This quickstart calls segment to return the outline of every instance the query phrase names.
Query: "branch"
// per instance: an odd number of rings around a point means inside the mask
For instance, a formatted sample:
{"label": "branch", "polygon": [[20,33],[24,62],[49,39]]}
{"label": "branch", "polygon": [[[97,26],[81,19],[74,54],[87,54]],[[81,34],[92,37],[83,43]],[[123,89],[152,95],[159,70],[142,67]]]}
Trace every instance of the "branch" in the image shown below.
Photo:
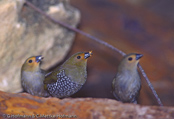
{"label": "branch", "polygon": [[[108,43],[97,38],[93,36],[78,29],[74,28],[69,25],[62,22],[53,18],[45,13],[40,9],[38,8],[28,1],[25,2],[25,3],[34,10],[37,11],[37,12],[45,17],[55,23],[61,25],[66,28],[80,34],[85,36],[91,39],[92,40],[96,41],[96,42],[105,46],[117,52],[123,56],[127,54],[122,51],[116,48],[110,44],[108,44]],[[146,74],[140,64],[139,66],[138,66],[140,70],[148,85],[151,90],[157,101],[160,106],[163,106],[162,101],[161,103],[160,99],[157,94],[149,80]]]}

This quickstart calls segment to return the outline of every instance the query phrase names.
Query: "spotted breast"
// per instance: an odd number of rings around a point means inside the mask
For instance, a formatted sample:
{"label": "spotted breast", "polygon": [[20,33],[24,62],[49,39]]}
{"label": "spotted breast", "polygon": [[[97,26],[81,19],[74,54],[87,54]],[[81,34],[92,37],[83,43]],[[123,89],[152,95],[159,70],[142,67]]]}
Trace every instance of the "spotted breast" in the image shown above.
{"label": "spotted breast", "polygon": [[58,80],[54,83],[48,84],[47,87],[48,92],[52,95],[52,96],[61,98],[69,96],[72,94],[76,93],[82,86],[82,84],[74,82],[67,76],[65,75],[65,71],[63,70],[61,70],[59,74],[58,72],[57,75]]}

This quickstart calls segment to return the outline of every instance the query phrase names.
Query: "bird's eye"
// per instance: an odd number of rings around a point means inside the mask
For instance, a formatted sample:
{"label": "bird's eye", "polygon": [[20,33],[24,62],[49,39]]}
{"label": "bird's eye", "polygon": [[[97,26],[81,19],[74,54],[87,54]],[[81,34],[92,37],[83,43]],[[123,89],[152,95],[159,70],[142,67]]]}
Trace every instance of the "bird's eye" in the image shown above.
{"label": "bird's eye", "polygon": [[82,56],[77,56],[77,59],[80,59],[81,57]]}
{"label": "bird's eye", "polygon": [[128,59],[129,61],[133,61],[131,60],[134,58],[130,57]]}
{"label": "bird's eye", "polygon": [[32,60],[27,61],[30,63],[32,63]]}

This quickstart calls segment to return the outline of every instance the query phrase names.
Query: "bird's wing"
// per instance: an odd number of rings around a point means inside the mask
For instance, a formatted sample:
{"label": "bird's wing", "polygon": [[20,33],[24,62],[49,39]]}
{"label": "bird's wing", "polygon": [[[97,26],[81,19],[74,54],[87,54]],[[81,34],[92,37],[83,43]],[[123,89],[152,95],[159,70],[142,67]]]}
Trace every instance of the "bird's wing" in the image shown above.
{"label": "bird's wing", "polygon": [[112,90],[114,90],[115,84],[114,86],[115,82],[115,77],[112,82]]}
{"label": "bird's wing", "polygon": [[48,72],[45,71],[45,77],[47,77],[55,71],[58,72],[60,67],[59,65],[57,68],[52,71]]}
{"label": "bird's wing", "polygon": [[120,99],[115,92],[114,90],[113,93],[113,94],[116,100],[121,101]]}
{"label": "bird's wing", "polygon": [[118,101],[119,99],[115,92],[115,82],[116,78],[114,77],[112,84],[112,92],[114,96]]}
{"label": "bird's wing", "polygon": [[47,73],[46,72],[45,77],[49,76],[52,72],[53,71]]}
{"label": "bird's wing", "polygon": [[61,71],[53,71],[48,73],[45,75],[45,77],[44,84],[48,84],[55,83],[58,79],[57,74]]}

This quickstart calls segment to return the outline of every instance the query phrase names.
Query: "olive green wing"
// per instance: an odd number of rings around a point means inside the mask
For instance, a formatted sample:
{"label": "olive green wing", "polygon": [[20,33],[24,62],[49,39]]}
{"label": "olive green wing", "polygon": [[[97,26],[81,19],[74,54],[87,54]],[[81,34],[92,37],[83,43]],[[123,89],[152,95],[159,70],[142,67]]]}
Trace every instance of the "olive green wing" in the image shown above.
{"label": "olive green wing", "polygon": [[116,81],[116,77],[114,77],[112,84],[112,91],[113,95],[116,99],[116,100],[120,101],[119,97],[117,96],[116,92],[117,88],[116,90],[117,87],[115,85]]}
{"label": "olive green wing", "polygon": [[59,72],[60,71],[54,71],[48,74],[48,72],[45,77],[44,84],[49,84],[54,83],[58,80],[57,75]]}
{"label": "olive green wing", "polygon": [[58,79],[57,74],[61,71],[54,71],[47,73],[45,76],[45,80],[43,81],[44,85],[44,89],[47,89],[47,84],[49,84],[56,83]]}

